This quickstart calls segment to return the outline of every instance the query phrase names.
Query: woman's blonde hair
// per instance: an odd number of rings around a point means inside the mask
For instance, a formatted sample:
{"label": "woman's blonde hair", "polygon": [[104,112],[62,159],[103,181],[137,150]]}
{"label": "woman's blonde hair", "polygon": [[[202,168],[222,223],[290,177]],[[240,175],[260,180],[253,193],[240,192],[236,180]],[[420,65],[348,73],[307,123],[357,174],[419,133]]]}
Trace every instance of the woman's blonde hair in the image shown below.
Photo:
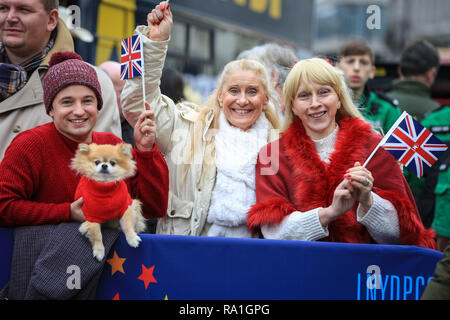
{"label": "woman's blonde hair", "polygon": [[326,60],[319,58],[312,58],[303,60],[295,64],[288,76],[284,85],[285,105],[286,107],[285,120],[281,130],[286,130],[293,121],[295,116],[292,110],[293,103],[300,86],[308,89],[312,83],[331,86],[337,94],[342,107],[338,109],[336,115],[336,122],[345,117],[359,118],[363,119],[363,117],[354,104],[351,98],[351,94],[346,84],[343,72],[337,68],[333,66]]}
{"label": "woman's blonde hair", "polygon": [[[217,80],[216,90],[211,95],[207,101],[206,105],[201,110],[197,119],[200,128],[193,126],[190,133],[191,139],[191,149],[188,154],[188,158],[186,162],[185,175],[186,175],[194,153],[194,148],[200,147],[202,144],[203,133],[207,123],[207,119],[212,113],[213,119],[208,131],[213,131],[219,129],[219,117],[221,110],[218,99],[222,93],[223,88],[230,73],[238,70],[251,71],[255,73],[260,79],[263,88],[268,98],[269,103],[263,107],[263,111],[273,129],[280,129],[279,121],[276,112],[273,110],[280,107],[276,93],[272,88],[270,84],[270,77],[265,68],[261,63],[255,60],[247,59],[242,59],[229,62],[224,68]],[[213,160],[215,155],[214,140],[214,134],[210,134],[205,150],[211,150],[210,159]],[[210,166],[204,163],[202,172]]]}

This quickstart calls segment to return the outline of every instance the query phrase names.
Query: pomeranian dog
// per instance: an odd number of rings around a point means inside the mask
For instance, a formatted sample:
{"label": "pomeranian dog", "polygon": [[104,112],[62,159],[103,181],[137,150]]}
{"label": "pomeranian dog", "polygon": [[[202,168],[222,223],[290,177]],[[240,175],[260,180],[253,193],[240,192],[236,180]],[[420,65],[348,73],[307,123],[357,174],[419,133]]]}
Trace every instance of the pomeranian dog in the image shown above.
{"label": "pomeranian dog", "polygon": [[120,228],[125,234],[127,243],[132,247],[137,247],[142,239],[136,234],[145,231],[145,219],[142,215],[141,202],[136,199],[132,200],[124,180],[135,175],[136,165],[132,158],[132,146],[124,143],[115,145],[99,145],[94,144],[80,144],[71,163],[71,168],[77,171],[82,176],[76,190],[75,199],[83,198],[82,210],[87,220],[80,225],[79,231],[89,239],[93,248],[93,256],[100,261],[104,258],[105,252],[102,240],[101,223],[107,223],[111,227]]}

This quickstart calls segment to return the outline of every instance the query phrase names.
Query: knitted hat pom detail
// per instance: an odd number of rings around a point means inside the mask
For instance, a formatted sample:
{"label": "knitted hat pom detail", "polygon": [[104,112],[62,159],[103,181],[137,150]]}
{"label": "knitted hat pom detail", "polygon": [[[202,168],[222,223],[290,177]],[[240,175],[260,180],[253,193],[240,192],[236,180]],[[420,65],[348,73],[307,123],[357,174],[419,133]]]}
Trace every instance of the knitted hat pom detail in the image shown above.
{"label": "knitted hat pom detail", "polygon": [[67,52],[57,52],[52,55],[49,61],[49,68],[43,79],[44,102],[47,114],[50,112],[54,99],[59,92],[70,85],[82,85],[92,89],[97,98],[97,107],[99,111],[102,108],[103,102],[100,83],[99,83],[96,71],[93,67],[83,61],[82,57],[77,53],[65,51]]}
{"label": "knitted hat pom detail", "polygon": [[67,51],[65,52],[58,52],[53,54],[49,62],[49,66],[51,67],[62,62],[67,60],[74,59],[83,61],[82,57],[78,54],[74,52]]}

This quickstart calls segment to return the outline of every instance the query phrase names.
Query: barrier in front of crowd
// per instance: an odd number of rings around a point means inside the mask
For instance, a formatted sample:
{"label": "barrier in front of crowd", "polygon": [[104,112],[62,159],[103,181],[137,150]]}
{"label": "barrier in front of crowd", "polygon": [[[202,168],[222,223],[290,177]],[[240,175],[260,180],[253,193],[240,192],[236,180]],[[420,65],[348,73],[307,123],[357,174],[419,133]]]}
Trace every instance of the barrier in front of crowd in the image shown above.
{"label": "barrier in front of crowd", "polygon": [[[412,246],[373,245],[257,239],[241,239],[141,234],[142,242],[138,248],[130,248],[121,234],[106,261],[97,292],[97,299],[107,299],[200,300],[232,300],[327,299],[363,300],[416,300],[420,298],[428,282],[432,277],[437,263],[443,255],[438,251]],[[13,239],[12,230],[0,228],[0,242],[2,246],[0,253],[0,287],[4,286],[9,278]]]}

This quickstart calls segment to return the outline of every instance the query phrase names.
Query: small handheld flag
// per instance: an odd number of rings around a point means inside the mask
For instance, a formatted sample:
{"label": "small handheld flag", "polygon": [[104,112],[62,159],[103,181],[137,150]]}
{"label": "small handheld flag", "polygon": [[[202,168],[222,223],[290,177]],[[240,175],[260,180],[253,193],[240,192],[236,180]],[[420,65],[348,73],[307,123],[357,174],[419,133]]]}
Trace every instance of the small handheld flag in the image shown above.
{"label": "small handheld flag", "polygon": [[121,74],[120,76],[122,80],[133,78],[137,76],[142,76],[144,66],[143,61],[142,40],[142,34],[138,34],[130,37],[121,41]]}
{"label": "small handheld flag", "polygon": [[142,34],[139,33],[121,41],[121,72],[120,77],[122,80],[129,79],[139,76],[143,77],[142,78],[143,100],[146,101],[145,94],[144,65],[143,43]]}
{"label": "small handheld flag", "polygon": [[365,167],[380,146],[390,153],[411,171],[415,173],[419,178],[423,176],[424,172],[433,165],[442,154],[448,149],[447,145],[443,143],[428,130],[415,120],[405,111],[402,114],[371,154],[363,165]]}
{"label": "small handheld flag", "polygon": [[[123,80],[130,79],[136,77],[141,76],[142,80],[143,102],[147,101],[146,100],[146,95],[144,73],[144,62],[143,43],[142,34],[139,33],[121,41],[121,69],[120,78]],[[145,135],[148,136],[148,133]],[[144,107],[145,109],[145,102]]]}

